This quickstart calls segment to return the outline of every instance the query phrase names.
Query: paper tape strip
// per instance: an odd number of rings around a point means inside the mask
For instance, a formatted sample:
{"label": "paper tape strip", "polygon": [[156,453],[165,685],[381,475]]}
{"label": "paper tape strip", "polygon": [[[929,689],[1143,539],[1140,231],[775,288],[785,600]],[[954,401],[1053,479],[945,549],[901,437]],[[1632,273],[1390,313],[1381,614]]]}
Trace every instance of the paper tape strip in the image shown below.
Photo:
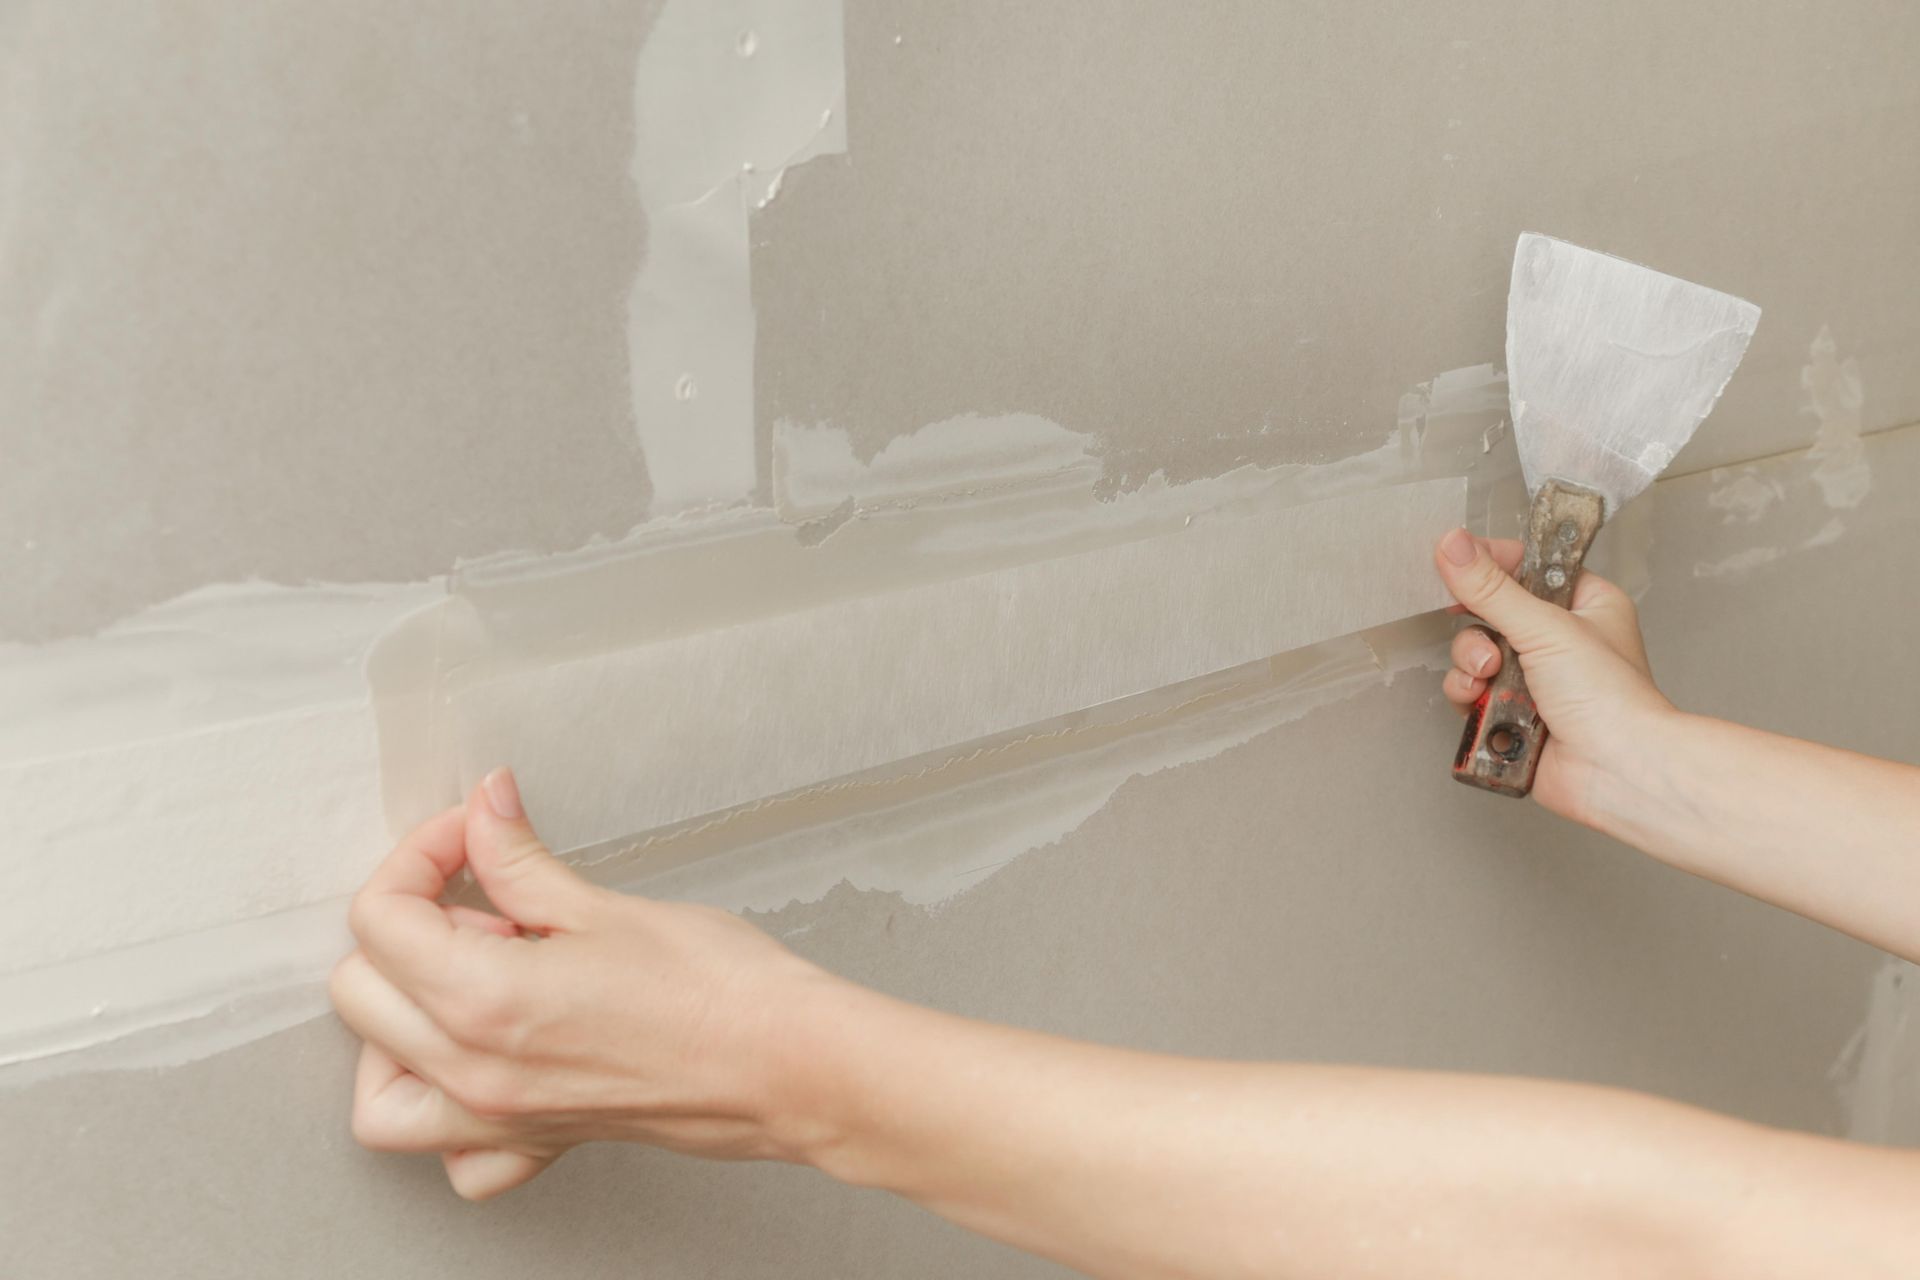
{"label": "paper tape strip", "polygon": [[511,762],[550,843],[569,849],[672,823],[1037,722],[1447,604],[1430,564],[1431,547],[1464,513],[1466,481],[1452,478],[1398,486],[1256,515],[1202,520],[1173,533],[1015,567],[794,612],[509,675],[460,689],[443,706],[456,773],[468,784],[493,765]]}

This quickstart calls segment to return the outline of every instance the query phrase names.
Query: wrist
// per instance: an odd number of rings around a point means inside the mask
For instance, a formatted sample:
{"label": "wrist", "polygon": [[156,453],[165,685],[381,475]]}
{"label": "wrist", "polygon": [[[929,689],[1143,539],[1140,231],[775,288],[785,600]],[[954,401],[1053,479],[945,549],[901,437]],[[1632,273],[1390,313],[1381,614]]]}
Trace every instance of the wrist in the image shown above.
{"label": "wrist", "polygon": [[1621,718],[1611,744],[1595,765],[1587,790],[1583,824],[1612,839],[1644,848],[1646,833],[1661,821],[1659,815],[1671,806],[1680,765],[1685,759],[1684,739],[1691,716],[1664,702],[1639,708]]}
{"label": "wrist", "polygon": [[862,1101],[868,1090],[867,1069],[882,1047],[899,1041],[899,1033],[888,1029],[906,1006],[826,972],[814,970],[782,1000],[770,1023],[770,1052],[763,1056],[761,1122],[776,1158],[816,1168],[843,1181],[852,1181]]}

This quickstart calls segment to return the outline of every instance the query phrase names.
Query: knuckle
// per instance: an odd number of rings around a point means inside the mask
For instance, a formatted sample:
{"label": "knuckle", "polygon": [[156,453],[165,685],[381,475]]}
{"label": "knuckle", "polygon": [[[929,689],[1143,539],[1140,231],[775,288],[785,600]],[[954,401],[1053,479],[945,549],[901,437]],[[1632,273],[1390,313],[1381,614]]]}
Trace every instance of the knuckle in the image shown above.
{"label": "knuckle", "polygon": [[1485,665],[1489,655],[1490,643],[1482,629],[1476,627],[1464,630],[1457,635],[1452,644],[1452,656],[1458,668],[1468,675],[1475,675],[1479,668]]}
{"label": "knuckle", "polygon": [[521,1014],[520,1004],[511,985],[496,975],[450,994],[434,1015],[456,1040],[476,1047],[487,1048],[509,1045],[517,1039]]}
{"label": "knuckle", "polygon": [[485,1119],[502,1118],[514,1115],[524,1107],[527,1093],[524,1079],[520,1073],[505,1062],[478,1058],[463,1065],[453,1071],[443,1086],[456,1103],[475,1116]]}
{"label": "knuckle", "polygon": [[1475,571],[1477,588],[1482,598],[1502,596],[1516,590],[1523,590],[1515,578],[1489,559],[1477,565]]}
{"label": "knuckle", "polygon": [[522,878],[540,874],[545,864],[552,856],[538,837],[529,832],[504,840],[500,851],[498,868],[501,873],[518,878]]}

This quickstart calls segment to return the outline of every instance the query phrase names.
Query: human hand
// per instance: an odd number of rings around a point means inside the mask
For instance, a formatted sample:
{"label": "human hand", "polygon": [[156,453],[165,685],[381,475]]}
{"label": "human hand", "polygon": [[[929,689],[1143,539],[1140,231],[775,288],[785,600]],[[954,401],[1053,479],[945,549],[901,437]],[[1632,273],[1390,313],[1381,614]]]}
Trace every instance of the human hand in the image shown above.
{"label": "human hand", "polygon": [[[1633,601],[1614,584],[1588,571],[1579,576],[1568,611],[1533,596],[1514,579],[1524,551],[1519,541],[1475,539],[1464,529],[1449,533],[1436,548],[1435,561],[1441,577],[1460,604],[1453,611],[1474,614],[1504,634],[1519,657],[1531,693],[1549,732],[1531,794],[1549,810],[1589,826],[1594,825],[1593,788],[1598,781],[1617,775],[1660,718],[1675,711],[1652,680]],[[1470,627],[1457,634],[1452,645],[1453,667],[1442,680],[1443,692],[1463,715],[1478,701],[1502,663],[1499,648],[1482,627]]]}
{"label": "human hand", "polygon": [[[836,1002],[857,990],[803,961],[753,926],[717,909],[624,896],[587,883],[546,850],[526,820],[512,775],[503,769],[490,774],[465,803],[425,823],[397,846],[353,901],[349,920],[360,947],[335,968],[329,990],[341,1018],[365,1040],[354,1086],[353,1127],[357,1140],[376,1151],[440,1152],[456,1192],[480,1200],[525,1183],[574,1144],[597,1139],[630,1139],[717,1158],[791,1158],[810,1138],[798,1033],[812,1012],[832,1016]],[[500,915],[437,901],[463,865],[468,866]]]}

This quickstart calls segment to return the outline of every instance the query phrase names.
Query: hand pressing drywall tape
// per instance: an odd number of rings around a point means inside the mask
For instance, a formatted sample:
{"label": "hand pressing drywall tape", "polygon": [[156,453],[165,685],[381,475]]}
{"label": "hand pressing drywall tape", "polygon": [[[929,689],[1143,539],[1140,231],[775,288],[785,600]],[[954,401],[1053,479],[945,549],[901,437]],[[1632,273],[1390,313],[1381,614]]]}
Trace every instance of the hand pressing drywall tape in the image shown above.
{"label": "hand pressing drywall tape", "polygon": [[[1614,1089],[1385,1070],[1203,1061],[1102,1048],[918,1009],[839,980],[724,912],[615,894],[584,881],[555,858],[535,833],[511,773],[492,770],[465,800],[404,839],[353,902],[356,949],[336,970],[331,991],[342,1017],[366,1039],[355,1084],[354,1131],[374,1149],[439,1153],[458,1192],[482,1200],[525,1182],[584,1140],[635,1140],[700,1155],[807,1162],[852,1184],[893,1189],[958,1222],[1095,1275],[1334,1274],[1359,1264],[1412,1274],[1441,1251],[1481,1277],[1620,1272],[1651,1265],[1740,1274],[1818,1275],[1838,1249],[1860,1274],[1896,1275],[1920,1250],[1920,1156],[1773,1131]],[[1678,713],[1652,685],[1630,601],[1596,578],[1572,612],[1540,604],[1510,582],[1518,544],[1483,544],[1459,529],[1435,550],[1442,580],[1513,639],[1563,754],[1540,799],[1665,858],[1919,959],[1920,771]],[[1458,703],[1489,667],[1482,637],[1463,631],[1444,689]],[[461,869],[469,867],[498,914],[439,901]]]}
{"label": "hand pressing drywall tape", "polygon": [[[1425,563],[1425,548],[1464,515],[1468,483],[1448,476],[1302,504],[1258,505],[1106,545],[985,571],[786,607],[692,633],[657,637],[602,652],[506,655],[489,646],[485,617],[454,620],[474,641],[449,659],[421,645],[430,667],[383,673],[387,686],[427,690],[425,699],[388,698],[382,714],[383,766],[421,779],[399,805],[414,820],[447,799],[439,779],[474,780],[498,759],[518,760],[526,792],[548,816],[548,838],[562,851],[624,837],[968,743],[1443,606],[1446,597]],[[588,602],[591,621],[574,630],[602,634],[605,587]],[[827,569],[837,563],[831,543],[813,552]],[[560,595],[545,581],[526,589]]]}

